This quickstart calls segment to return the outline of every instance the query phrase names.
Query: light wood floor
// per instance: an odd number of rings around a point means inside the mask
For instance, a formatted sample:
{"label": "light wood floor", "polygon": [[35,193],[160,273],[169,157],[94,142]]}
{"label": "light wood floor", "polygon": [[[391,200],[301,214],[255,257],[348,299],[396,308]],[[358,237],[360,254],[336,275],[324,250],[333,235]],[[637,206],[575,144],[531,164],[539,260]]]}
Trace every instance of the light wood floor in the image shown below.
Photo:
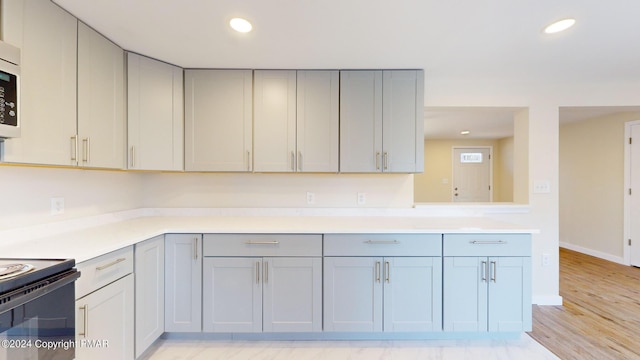
{"label": "light wood floor", "polygon": [[640,359],[640,291],[640,268],[625,266],[565,249],[560,249],[560,294],[563,298],[563,306],[533,306],[533,330],[529,335],[563,360],[578,359]]}

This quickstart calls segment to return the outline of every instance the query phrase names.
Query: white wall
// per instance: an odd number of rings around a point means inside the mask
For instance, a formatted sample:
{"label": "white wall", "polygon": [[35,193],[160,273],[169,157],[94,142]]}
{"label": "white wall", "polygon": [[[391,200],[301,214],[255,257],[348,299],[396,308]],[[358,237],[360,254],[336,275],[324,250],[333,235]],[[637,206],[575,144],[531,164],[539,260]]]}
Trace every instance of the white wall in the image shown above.
{"label": "white wall", "polygon": [[[295,208],[310,207],[377,207],[406,208],[413,206],[413,175],[401,174],[369,175],[335,174],[254,174],[232,173],[183,173],[151,174],[144,174],[144,207],[257,207],[262,208],[291,207]],[[357,205],[357,192],[366,193],[366,205]],[[307,204],[306,192],[314,192],[315,204]]]}
{"label": "white wall", "polygon": [[628,121],[640,120],[640,112],[629,112],[600,117],[580,122],[566,124],[560,127],[560,240],[562,246],[620,263],[624,263],[624,148],[626,141],[624,137],[624,124]]}
{"label": "white wall", "polygon": [[[7,165],[1,165],[0,170],[0,229],[33,225],[138,208],[142,206],[142,187],[140,174],[117,171],[82,170],[76,169],[37,167],[23,167]],[[51,216],[51,197],[64,197],[65,209],[64,214]]]}
{"label": "white wall", "polygon": [[500,186],[496,188],[495,201],[508,202],[513,202],[514,196],[514,184],[513,186],[514,178],[514,137],[507,137],[499,140],[498,151],[499,152],[498,156],[500,169],[497,173],[499,177],[498,182]]}

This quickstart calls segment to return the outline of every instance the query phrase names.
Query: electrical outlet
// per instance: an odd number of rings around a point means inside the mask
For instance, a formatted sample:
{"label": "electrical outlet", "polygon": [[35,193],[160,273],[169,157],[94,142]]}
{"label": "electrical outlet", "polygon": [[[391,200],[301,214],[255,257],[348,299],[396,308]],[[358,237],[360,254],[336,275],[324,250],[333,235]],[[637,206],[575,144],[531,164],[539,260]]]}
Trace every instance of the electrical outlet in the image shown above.
{"label": "electrical outlet", "polygon": [[315,194],[312,192],[307,192],[306,195],[307,200],[307,204],[315,204]]}
{"label": "electrical outlet", "polygon": [[534,183],[534,187],[533,192],[538,194],[543,193],[550,193],[550,182],[546,180],[543,180],[539,181],[535,181]]}
{"label": "electrical outlet", "polygon": [[357,204],[360,205],[365,205],[366,203],[366,193],[362,193],[361,192],[357,193]]}
{"label": "electrical outlet", "polygon": [[542,266],[549,266],[550,264],[550,254],[546,253],[543,253],[542,256]]}
{"label": "electrical outlet", "polygon": [[65,205],[64,198],[60,197],[54,197],[56,198],[51,198],[51,215],[59,215],[64,213]]}

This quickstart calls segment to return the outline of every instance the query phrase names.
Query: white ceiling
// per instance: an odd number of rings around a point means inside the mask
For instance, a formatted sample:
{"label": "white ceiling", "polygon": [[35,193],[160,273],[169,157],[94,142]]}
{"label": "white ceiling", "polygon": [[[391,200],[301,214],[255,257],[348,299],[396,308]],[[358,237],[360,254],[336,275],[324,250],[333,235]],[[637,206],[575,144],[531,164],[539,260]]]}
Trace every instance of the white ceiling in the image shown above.
{"label": "white ceiling", "polygon": [[[640,79],[640,0],[540,0],[536,1],[484,0],[186,0],[53,0],[58,4],[124,48],[186,68],[285,68],[306,69],[385,68],[424,68],[426,79],[437,77],[523,78],[556,83],[576,81],[590,82]],[[565,17],[577,18],[576,26],[563,33],[548,35],[542,33],[543,26]],[[228,21],[237,15],[253,22],[254,30],[247,34],[236,33],[228,27]],[[475,115],[489,128],[489,118],[506,118],[505,111],[495,109],[493,116],[481,111]],[[449,123],[457,123],[469,115],[458,109],[453,109]],[[443,117],[448,113],[436,110],[430,117]]]}
{"label": "white ceiling", "polygon": [[[522,109],[514,108],[496,108],[488,107],[480,108],[476,107],[454,108],[434,108],[430,107],[425,109],[425,138],[430,139],[496,139],[508,137],[513,135],[513,121],[515,113]],[[459,134],[463,130],[469,130],[471,134],[465,135]]]}

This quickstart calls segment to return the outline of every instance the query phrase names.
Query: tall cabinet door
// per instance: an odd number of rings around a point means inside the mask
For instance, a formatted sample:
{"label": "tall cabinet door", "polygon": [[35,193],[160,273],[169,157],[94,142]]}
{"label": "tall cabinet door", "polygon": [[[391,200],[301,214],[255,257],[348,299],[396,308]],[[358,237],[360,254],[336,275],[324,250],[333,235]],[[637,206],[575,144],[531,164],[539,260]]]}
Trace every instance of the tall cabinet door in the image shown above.
{"label": "tall cabinet door", "polygon": [[263,277],[263,332],[317,332],[322,331],[322,261],[320,257],[306,258],[265,258],[263,266],[264,270]]}
{"label": "tall cabinet door", "polygon": [[77,54],[77,19],[50,1],[32,0],[4,1],[2,5],[2,30],[3,40],[21,49],[21,84],[20,95],[21,137],[4,140],[4,162],[60,165],[76,165],[75,154],[76,116],[76,96],[77,80],[76,76]]}
{"label": "tall cabinet door", "polygon": [[487,296],[488,288],[487,257],[444,257],[443,262],[444,281],[443,308],[443,331],[470,332],[487,332]]}
{"label": "tall cabinet door", "polygon": [[78,165],[82,166],[119,169],[124,168],[126,123],[125,115],[124,66],[124,53],[122,49],[83,23],[79,22],[78,29]]}
{"label": "tall cabinet door", "polygon": [[324,257],[324,331],[336,331],[377,332],[382,331],[383,326],[382,319],[382,258],[360,257]]}
{"label": "tall cabinet door", "polygon": [[382,71],[340,71],[340,171],[356,173],[361,172],[378,172],[382,171]]}
{"label": "tall cabinet door", "polygon": [[185,70],[185,171],[232,171],[236,172],[251,171],[252,167],[252,94],[253,82],[251,70]]}
{"label": "tall cabinet door", "polygon": [[228,258],[208,257],[203,260],[203,331],[208,332],[262,332],[262,293],[263,275],[261,258]]}
{"label": "tall cabinet door", "polygon": [[165,245],[164,236],[160,235],[154,238],[135,245],[135,350],[136,358],[142,355],[149,346],[164,333],[164,319],[165,309],[164,305],[165,283],[164,279]]}
{"label": "tall cabinet door", "polygon": [[295,172],[296,165],[296,70],[283,71],[275,70],[255,70],[254,75],[254,104],[255,108],[254,115],[254,170],[258,172]]}
{"label": "tall cabinet door", "polygon": [[441,331],[442,327],[442,263],[440,257],[393,257],[384,259],[384,332],[432,332]]}
{"label": "tall cabinet door", "polygon": [[532,308],[531,303],[531,257],[490,257],[489,262],[489,308],[488,330],[492,332],[512,332],[531,331]]}
{"label": "tall cabinet door", "polygon": [[127,276],[104,287],[76,301],[76,339],[80,341],[84,340],[93,341],[103,341],[103,347],[76,346],[76,360],[89,360],[134,359],[134,313],[134,285],[133,274]]}
{"label": "tall cabinet door", "polygon": [[384,70],[383,75],[383,142],[382,166],[384,172],[402,172],[407,173],[422,172],[424,167],[424,88],[423,71],[413,70]]}
{"label": "tall cabinet door", "polygon": [[165,332],[200,332],[202,328],[202,300],[202,235],[188,234],[166,234],[165,240]]}
{"label": "tall cabinet door", "polygon": [[128,135],[128,168],[143,170],[183,170],[183,129],[184,125],[183,94],[183,72],[181,68],[133,53],[128,53],[127,57]]}
{"label": "tall cabinet door", "polygon": [[297,172],[338,172],[339,126],[339,71],[297,71]]}

